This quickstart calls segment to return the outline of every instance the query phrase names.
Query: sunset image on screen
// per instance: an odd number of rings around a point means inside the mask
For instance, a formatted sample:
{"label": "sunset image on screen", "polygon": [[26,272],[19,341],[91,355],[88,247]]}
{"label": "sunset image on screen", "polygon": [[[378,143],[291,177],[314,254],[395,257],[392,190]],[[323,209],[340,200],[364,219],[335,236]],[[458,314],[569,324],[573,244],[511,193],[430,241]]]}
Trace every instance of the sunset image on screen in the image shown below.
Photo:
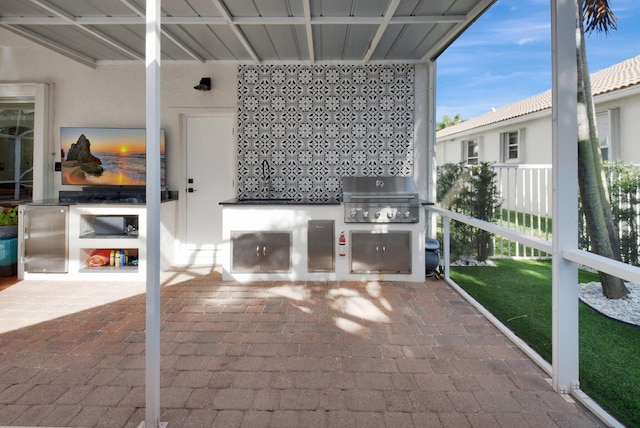
{"label": "sunset image on screen", "polygon": [[[144,185],[146,177],[145,128],[70,128],[62,127],[61,133],[62,184],[87,185]],[[161,152],[161,163],[164,164],[164,132],[161,132],[160,148]]]}

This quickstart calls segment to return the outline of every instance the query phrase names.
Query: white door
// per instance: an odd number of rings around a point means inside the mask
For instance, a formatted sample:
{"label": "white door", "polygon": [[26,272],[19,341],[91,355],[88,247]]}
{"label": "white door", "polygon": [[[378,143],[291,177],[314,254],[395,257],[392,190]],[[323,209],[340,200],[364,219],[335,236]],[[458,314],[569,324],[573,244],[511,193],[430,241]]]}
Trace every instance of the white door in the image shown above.
{"label": "white door", "polygon": [[218,202],[235,197],[235,154],[234,116],[199,117],[186,117],[186,150],[187,154],[186,177],[186,230],[185,255],[189,264],[212,265],[221,263],[221,251],[225,248],[222,238],[222,209]]}

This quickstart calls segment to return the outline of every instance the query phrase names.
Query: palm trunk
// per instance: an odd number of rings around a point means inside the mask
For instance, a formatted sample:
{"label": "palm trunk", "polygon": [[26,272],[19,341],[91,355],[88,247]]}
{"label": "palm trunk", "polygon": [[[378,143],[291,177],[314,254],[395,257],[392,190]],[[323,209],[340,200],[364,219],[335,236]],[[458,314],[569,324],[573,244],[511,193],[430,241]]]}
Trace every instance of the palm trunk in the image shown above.
{"label": "palm trunk", "polygon": [[[601,153],[599,145],[591,87],[586,56],[586,51],[582,18],[578,19],[579,43],[577,54],[578,82],[578,174],[580,195],[586,220],[586,229],[595,253],[621,262],[620,244],[614,224],[612,211],[610,206],[607,185],[604,179]],[[606,297],[612,299],[625,298],[629,293],[622,279],[599,271],[603,292]],[[582,16],[581,4],[578,0],[579,16]]]}

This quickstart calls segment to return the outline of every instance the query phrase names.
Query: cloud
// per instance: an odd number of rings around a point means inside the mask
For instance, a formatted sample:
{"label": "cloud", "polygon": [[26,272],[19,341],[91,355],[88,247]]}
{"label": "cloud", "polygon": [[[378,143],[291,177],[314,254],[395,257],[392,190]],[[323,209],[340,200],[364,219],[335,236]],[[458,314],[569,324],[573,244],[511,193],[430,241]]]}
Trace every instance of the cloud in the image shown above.
{"label": "cloud", "polygon": [[[501,107],[550,89],[551,85],[551,37],[549,0],[499,0],[437,59],[437,116],[439,120],[444,114],[452,117],[460,113],[465,120],[490,111],[491,107]],[[636,0],[617,0],[611,5],[618,19],[618,29],[606,35],[591,35],[587,40],[587,48],[591,73],[638,55],[640,51],[640,3]]]}

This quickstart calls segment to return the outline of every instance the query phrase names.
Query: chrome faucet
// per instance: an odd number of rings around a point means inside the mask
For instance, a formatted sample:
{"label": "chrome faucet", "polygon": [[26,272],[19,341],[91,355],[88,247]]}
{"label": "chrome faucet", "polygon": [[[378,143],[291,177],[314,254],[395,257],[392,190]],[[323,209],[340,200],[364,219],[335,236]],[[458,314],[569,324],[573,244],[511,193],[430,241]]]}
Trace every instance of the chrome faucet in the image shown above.
{"label": "chrome faucet", "polygon": [[266,186],[266,191],[268,199],[269,198],[273,197],[273,190],[271,178],[271,168],[269,163],[267,159],[262,160],[262,172],[263,180]]}

